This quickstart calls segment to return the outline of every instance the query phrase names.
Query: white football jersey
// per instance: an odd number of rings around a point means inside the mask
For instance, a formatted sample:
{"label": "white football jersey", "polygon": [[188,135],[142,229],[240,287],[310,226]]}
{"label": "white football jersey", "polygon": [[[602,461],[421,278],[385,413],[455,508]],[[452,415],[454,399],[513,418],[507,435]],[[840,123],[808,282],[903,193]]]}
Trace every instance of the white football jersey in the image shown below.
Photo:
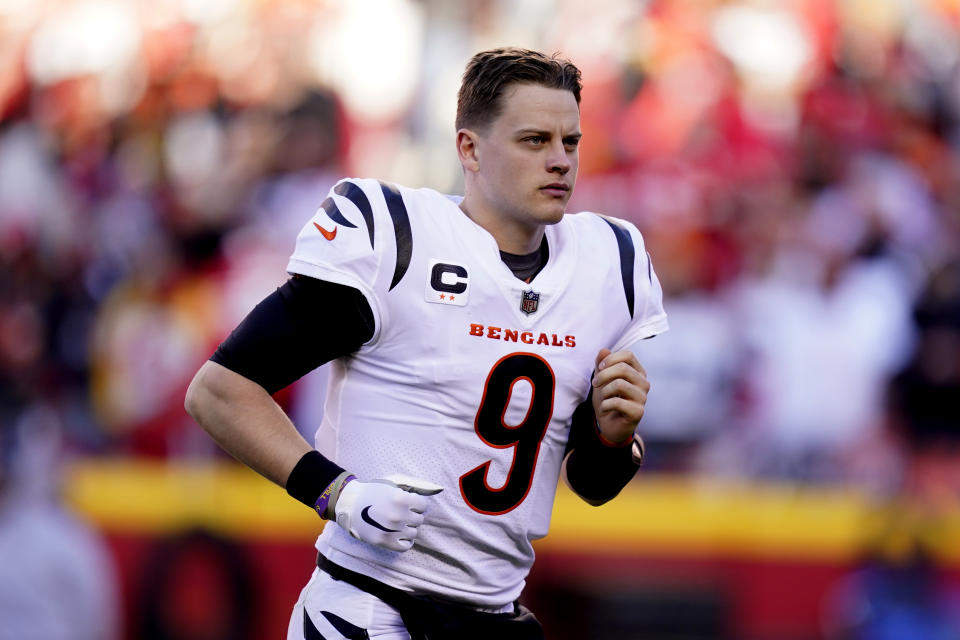
{"label": "white football jersey", "polygon": [[[446,490],[434,497],[413,549],[399,554],[356,540],[332,521],[325,526],[316,546],[330,560],[394,586],[486,606],[501,606],[518,598],[534,558],[531,541],[546,535],[573,411],[587,396],[597,354],[603,347],[616,351],[667,329],[661,290],[640,234],[632,224],[590,213],[569,214],[546,228],[549,261],[529,284],[518,279],[502,261],[495,238],[463,213],[454,200],[430,189],[409,189],[371,180],[350,179],[339,182],[298,237],[287,271],[352,286],[364,294],[376,318],[374,336],[353,355],[333,362],[323,421],[317,433],[317,448],[360,479],[369,480],[399,473],[441,484]],[[337,341],[337,335],[317,335],[314,339]]]}

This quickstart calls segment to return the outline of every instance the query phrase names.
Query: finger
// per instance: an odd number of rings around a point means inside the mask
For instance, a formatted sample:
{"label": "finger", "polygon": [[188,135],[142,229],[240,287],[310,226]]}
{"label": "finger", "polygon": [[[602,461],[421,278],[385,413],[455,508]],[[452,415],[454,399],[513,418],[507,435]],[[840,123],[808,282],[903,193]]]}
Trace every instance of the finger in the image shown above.
{"label": "finger", "polygon": [[616,379],[625,379],[635,384],[641,384],[641,381],[645,380],[645,376],[639,371],[625,363],[618,363],[604,369],[595,375],[593,381],[593,386],[598,387],[608,383]]}
{"label": "finger", "polygon": [[402,538],[398,538],[395,543],[391,542],[391,544],[387,545],[391,549],[402,552],[409,550],[413,546],[414,542],[413,538],[404,537]]}
{"label": "finger", "polygon": [[424,487],[401,484],[398,486],[408,492],[417,494],[423,496],[433,496],[443,491],[443,487]]}
{"label": "finger", "polygon": [[365,481],[372,484],[381,484],[386,485],[392,487],[398,487],[397,483],[392,480],[388,478],[379,478]]}
{"label": "finger", "polygon": [[442,486],[433,482],[405,474],[395,473],[384,478],[404,490],[409,492],[427,496],[437,494],[443,490]]}
{"label": "finger", "polygon": [[608,367],[596,374],[592,382],[593,386],[598,388],[618,379],[622,379],[640,387],[649,388],[649,382],[644,373],[638,370],[626,363],[621,362]]}
{"label": "finger", "polygon": [[602,370],[621,362],[625,363],[637,370],[646,373],[642,366],[638,360],[635,353],[627,349],[614,352],[605,349],[601,351],[602,354],[605,350],[607,353],[602,359],[598,355],[597,364],[597,369]]}
{"label": "finger", "polygon": [[602,348],[598,353],[595,360],[595,365],[596,369],[601,369],[604,359],[612,353],[610,349]]}
{"label": "finger", "polygon": [[634,401],[619,397],[611,397],[602,401],[600,405],[600,414],[616,413],[620,415],[631,422],[639,422],[643,417],[645,405]]}
{"label": "finger", "polygon": [[601,400],[613,397],[619,397],[638,402],[646,402],[649,385],[645,388],[641,385],[634,384],[623,379],[616,379],[598,388]]}
{"label": "finger", "polygon": [[425,513],[429,505],[429,500],[424,496],[415,493],[413,494],[405,494],[404,503],[406,504],[409,511],[420,514]]}
{"label": "finger", "polygon": [[597,363],[597,367],[595,371],[595,375],[599,374],[621,363],[646,375],[646,371],[638,361],[635,354],[629,350],[623,350],[616,352],[610,352],[604,349],[600,352],[607,354],[601,359],[598,353]]}
{"label": "finger", "polygon": [[415,529],[422,525],[424,521],[424,514],[417,512],[412,512],[407,516],[405,526]]}

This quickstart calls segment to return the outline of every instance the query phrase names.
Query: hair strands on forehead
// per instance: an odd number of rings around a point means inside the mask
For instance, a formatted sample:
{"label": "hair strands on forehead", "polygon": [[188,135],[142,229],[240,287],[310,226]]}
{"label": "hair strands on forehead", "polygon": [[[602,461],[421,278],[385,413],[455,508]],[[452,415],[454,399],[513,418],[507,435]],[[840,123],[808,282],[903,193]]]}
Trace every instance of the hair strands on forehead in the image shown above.
{"label": "hair strands on forehead", "polygon": [[580,70],[572,63],[555,53],[551,57],[533,50],[511,47],[506,47],[480,52],[473,56],[466,67],[458,97],[456,128],[483,128],[499,115],[501,108],[500,99],[507,87],[513,84],[527,83],[571,91],[579,105],[582,86]]}

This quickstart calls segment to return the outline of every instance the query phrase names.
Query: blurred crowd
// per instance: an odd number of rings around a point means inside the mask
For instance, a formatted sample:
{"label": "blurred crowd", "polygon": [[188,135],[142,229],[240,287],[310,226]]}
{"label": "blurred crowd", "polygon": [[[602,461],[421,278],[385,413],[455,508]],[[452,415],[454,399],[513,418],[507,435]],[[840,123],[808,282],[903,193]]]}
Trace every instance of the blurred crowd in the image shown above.
{"label": "blurred crowd", "polygon": [[[454,97],[463,61],[479,48],[511,43],[564,52],[584,71],[582,168],[572,206],[629,218],[643,230],[666,294],[672,331],[637,348],[655,386],[644,424],[653,465],[665,470],[855,484],[888,493],[914,481],[959,487],[960,295],[960,7],[949,1],[758,2],[604,1],[588,11],[577,2],[381,2],[374,22],[360,3],[326,3],[301,0],[140,3],[54,1],[0,2],[0,422],[11,430],[40,414],[57,423],[74,451],[159,456],[213,456],[214,448],[181,411],[181,396],[192,373],[250,307],[280,282],[297,231],[338,177],[368,175],[455,192],[461,187],[451,138]],[[283,399],[311,432],[317,398],[294,387]]]}
{"label": "blurred crowd", "polygon": [[[641,227],[663,286],[672,330],[636,347],[654,385],[643,426],[652,468],[668,472],[854,486],[885,496],[907,492],[938,508],[958,506],[960,480],[960,5],[949,0],[621,1],[526,0],[449,3],[439,0],[336,3],[319,0],[173,0],[157,3],[120,0],[1,0],[0,10],[0,487],[39,476],[18,462],[37,433],[76,454],[211,458],[219,451],[182,411],[182,396],[193,373],[244,314],[285,278],[284,267],[298,230],[340,176],[368,176],[455,193],[462,187],[452,139],[455,96],[464,62],[477,50],[507,43],[563,53],[584,70],[582,168],[571,210],[588,209],[629,219]],[[318,383],[306,379],[278,397],[309,436],[319,415]]]}

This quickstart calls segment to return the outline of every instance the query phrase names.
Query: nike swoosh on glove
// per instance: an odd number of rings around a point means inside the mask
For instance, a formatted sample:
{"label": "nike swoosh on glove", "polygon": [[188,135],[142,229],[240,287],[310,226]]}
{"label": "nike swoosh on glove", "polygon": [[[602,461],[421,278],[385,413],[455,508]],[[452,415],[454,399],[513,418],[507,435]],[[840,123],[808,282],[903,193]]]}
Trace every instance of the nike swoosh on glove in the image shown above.
{"label": "nike swoosh on glove", "polygon": [[387,549],[403,552],[412,547],[429,505],[430,498],[410,487],[410,483],[404,483],[405,487],[401,488],[388,478],[364,482],[357,480],[350,481],[342,489],[335,505],[336,523],[357,539]]}

